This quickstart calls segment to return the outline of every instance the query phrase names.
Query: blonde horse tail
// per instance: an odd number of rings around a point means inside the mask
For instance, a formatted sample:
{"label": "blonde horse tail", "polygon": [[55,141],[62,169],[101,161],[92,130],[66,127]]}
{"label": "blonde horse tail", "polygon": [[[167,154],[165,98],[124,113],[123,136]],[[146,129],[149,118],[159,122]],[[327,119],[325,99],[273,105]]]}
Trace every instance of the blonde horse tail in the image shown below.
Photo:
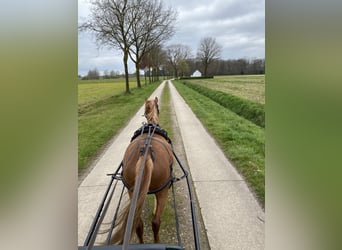
{"label": "blonde horse tail", "polygon": [[[150,184],[153,170],[153,161],[148,153],[143,174],[139,193],[135,211],[134,215],[133,224],[131,235],[132,238],[133,233],[136,229],[139,223],[144,203],[146,199]],[[131,204],[131,199],[129,204],[123,209],[119,216],[117,224],[118,229],[115,232],[111,238],[110,244],[123,244],[124,237],[130,208]],[[136,168],[135,183],[137,183],[139,169],[141,167],[144,156],[142,156],[137,160]]]}

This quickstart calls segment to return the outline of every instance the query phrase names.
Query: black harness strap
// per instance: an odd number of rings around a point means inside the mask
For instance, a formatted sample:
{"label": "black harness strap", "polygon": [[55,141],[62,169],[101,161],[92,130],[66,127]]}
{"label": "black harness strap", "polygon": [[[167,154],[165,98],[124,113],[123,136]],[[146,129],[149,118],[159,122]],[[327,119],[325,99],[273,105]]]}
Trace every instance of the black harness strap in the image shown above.
{"label": "black harness strap", "polygon": [[165,188],[169,185],[171,185],[173,179],[172,174],[171,172],[169,179],[168,177],[168,179],[162,186],[158,188],[148,192],[148,194],[154,194],[159,192]]}
{"label": "black harness strap", "polygon": [[[159,192],[169,185],[171,185],[172,182],[176,182],[184,178],[186,176],[184,176],[181,178],[174,178],[172,175],[172,167],[171,169],[170,176],[164,184],[160,187],[156,189],[149,191],[148,194],[154,194]],[[133,189],[127,182],[123,176],[121,176],[120,180],[121,180],[123,184],[129,191],[133,191]]]}
{"label": "black harness strap", "polygon": [[134,132],[134,134],[132,138],[131,137],[131,142],[139,136],[145,133],[148,133],[150,127],[153,127],[155,129],[154,133],[160,135],[166,139],[168,143],[172,145],[172,141],[171,140],[168,136],[167,131],[166,131],[157,124],[143,124],[143,126]]}

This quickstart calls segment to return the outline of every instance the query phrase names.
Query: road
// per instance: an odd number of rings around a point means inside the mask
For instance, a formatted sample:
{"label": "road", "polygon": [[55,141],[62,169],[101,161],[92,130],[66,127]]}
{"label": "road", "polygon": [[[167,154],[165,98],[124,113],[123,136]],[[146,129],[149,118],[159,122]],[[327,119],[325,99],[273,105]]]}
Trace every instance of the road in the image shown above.
{"label": "road", "polygon": [[[265,249],[265,235],[264,212],[248,188],[242,177],[238,173],[206,130],[176,90],[169,80],[171,100],[182,139],[196,194],[211,250],[234,249]],[[143,115],[143,105],[118,135],[112,139],[108,146],[100,156],[91,171],[80,184],[78,190],[78,244],[82,246],[92,221],[109,181],[109,177],[105,177],[107,173],[112,173],[120,163],[134,131],[145,121]],[[150,97],[160,96],[167,81],[164,81]]]}

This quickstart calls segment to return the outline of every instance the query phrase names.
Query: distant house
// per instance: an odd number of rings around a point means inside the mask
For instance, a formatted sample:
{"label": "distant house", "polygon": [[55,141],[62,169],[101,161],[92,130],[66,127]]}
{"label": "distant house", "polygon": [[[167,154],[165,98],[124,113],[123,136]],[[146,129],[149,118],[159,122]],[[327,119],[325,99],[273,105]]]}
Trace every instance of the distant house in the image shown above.
{"label": "distant house", "polygon": [[193,77],[201,77],[202,75],[202,73],[198,70],[197,70],[190,76]]}

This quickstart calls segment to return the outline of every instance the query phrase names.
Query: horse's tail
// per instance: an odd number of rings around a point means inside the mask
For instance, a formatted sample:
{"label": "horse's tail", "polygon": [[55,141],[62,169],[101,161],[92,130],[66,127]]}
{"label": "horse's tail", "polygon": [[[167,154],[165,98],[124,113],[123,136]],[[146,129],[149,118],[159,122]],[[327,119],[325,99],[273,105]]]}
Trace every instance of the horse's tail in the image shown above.
{"label": "horse's tail", "polygon": [[[131,235],[132,237],[139,223],[145,200],[148,192],[153,170],[153,161],[148,153],[143,174],[135,211],[134,215],[133,224]],[[124,237],[130,208],[131,204],[131,199],[129,203],[122,211],[119,216],[117,224],[118,228],[112,237],[111,236],[110,244],[122,244]],[[142,165],[142,163],[144,156],[141,156],[138,160],[136,164],[136,170],[135,183],[137,183],[139,170]]]}

